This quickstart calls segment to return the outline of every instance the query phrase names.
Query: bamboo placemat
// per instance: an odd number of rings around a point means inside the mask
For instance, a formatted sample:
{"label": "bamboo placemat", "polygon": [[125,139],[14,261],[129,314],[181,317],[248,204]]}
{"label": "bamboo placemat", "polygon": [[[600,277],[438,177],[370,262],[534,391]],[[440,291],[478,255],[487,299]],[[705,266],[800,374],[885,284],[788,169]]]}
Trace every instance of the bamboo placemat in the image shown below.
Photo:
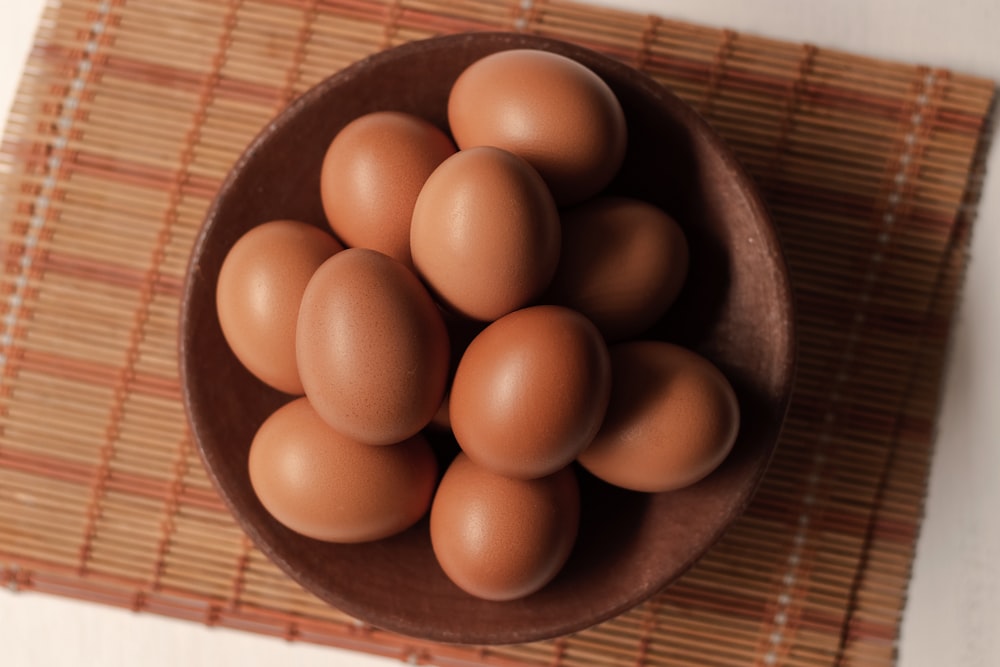
{"label": "bamboo placemat", "polygon": [[[0,583],[251,631],[445,665],[891,665],[922,507],[945,349],[976,201],[982,139],[993,92],[992,82],[948,72],[567,2],[402,0],[50,0],[16,100],[0,156],[0,256]],[[726,136],[761,185],[782,233],[793,277],[800,339],[798,385],[775,461],[751,509],[697,567],[664,593],[629,613],[576,635],[538,644],[482,649],[423,643],[363,626],[302,592],[250,545],[213,492],[190,441],[179,397],[175,350],[178,298],[188,251],[215,189],[246,143],[278,110],[312,84],[362,56],[408,40],[476,29],[513,29],[574,41],[634,64],[674,88]]]}

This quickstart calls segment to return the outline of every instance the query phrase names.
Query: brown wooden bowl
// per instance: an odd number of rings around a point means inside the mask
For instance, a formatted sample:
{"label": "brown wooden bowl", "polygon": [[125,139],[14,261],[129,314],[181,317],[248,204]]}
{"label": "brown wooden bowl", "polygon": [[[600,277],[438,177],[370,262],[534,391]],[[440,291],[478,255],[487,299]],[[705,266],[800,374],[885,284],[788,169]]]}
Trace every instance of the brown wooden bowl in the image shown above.
{"label": "brown wooden bowl", "polygon": [[[793,381],[794,342],[791,294],[778,238],[755,186],[720,139],[692,109],[650,78],[616,61],[577,46],[522,34],[474,33],[415,42],[369,57],[327,79],[297,100],[254,140],[222,186],[194,247],[184,291],[180,325],[180,367],[185,406],[206,468],[230,510],[258,547],[307,590],[350,615],[381,628],[437,641],[492,644],[533,641],[579,630],[614,616],[655,594],[689,568],[745,509],[768,464],[787,408]],[[629,143],[625,166],[609,190],[653,202],[672,214],[686,231],[691,251],[691,271],[679,301],[647,337],[670,340],[694,349],[718,364],[734,386],[743,415],[739,437],[729,458],[704,481],[680,491],[649,495],[615,489],[581,472],[583,516],[579,540],[564,570],[543,590],[515,602],[489,602],[465,594],[446,578],[432,554],[426,519],[402,534],[370,544],[342,545],[314,541],[288,530],[270,516],[254,495],[247,473],[248,447],[257,428],[270,413],[290,399],[253,378],[226,347],[216,315],[215,284],[224,255],[249,228],[275,218],[295,218],[326,227],[317,183],[326,146],[342,126],[366,112],[390,109],[415,113],[446,129],[446,102],[451,83],[468,64],[494,51],[527,47],[564,54],[595,70],[618,95],[628,121]]]}

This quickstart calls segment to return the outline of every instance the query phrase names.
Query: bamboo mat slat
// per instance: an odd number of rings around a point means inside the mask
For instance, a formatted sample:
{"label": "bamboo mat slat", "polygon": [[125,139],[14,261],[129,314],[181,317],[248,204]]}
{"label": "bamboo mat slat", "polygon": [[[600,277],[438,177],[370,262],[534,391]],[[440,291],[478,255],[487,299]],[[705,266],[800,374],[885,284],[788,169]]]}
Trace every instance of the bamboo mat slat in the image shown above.
{"label": "bamboo mat slat", "polygon": [[[946,345],[978,196],[994,83],[938,68],[889,62],[821,48],[560,0],[49,0],[0,151],[0,584],[422,663],[459,666],[590,665],[891,665],[922,510]],[[322,78],[364,56],[403,42],[460,30],[521,30],[576,42],[645,70],[694,105],[730,142],[762,188],[780,229],[793,279],[799,332],[799,378],[784,434],[769,472],[749,511],[699,564],[672,587],[635,609],[577,635],[532,644],[484,648],[440,645],[401,637],[359,623],[302,591],[250,544],[214,493],[191,442],[180,401],[176,362],[176,315],[188,252],[215,190],[247,142],[286,104]]]}

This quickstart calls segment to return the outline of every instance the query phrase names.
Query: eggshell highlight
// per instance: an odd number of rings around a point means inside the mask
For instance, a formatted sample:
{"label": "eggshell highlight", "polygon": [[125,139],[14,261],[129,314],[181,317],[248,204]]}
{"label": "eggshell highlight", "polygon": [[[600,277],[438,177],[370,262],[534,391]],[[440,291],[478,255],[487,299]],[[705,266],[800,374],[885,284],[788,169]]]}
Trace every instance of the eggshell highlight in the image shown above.
{"label": "eggshell highlight", "polygon": [[321,265],[305,289],[299,313],[297,337],[297,363],[305,392],[319,415],[336,430],[361,442],[377,445],[396,443],[413,435],[426,426],[440,406],[445,392],[449,362],[449,342],[446,328],[436,305],[415,275],[401,263],[381,253],[369,249],[348,248]]}
{"label": "eggshell highlight", "polygon": [[251,483],[259,499],[271,515],[288,528],[318,540],[349,543],[377,540],[401,532],[418,521],[429,509],[437,477],[437,463],[431,447],[421,435],[397,444],[383,447],[372,447],[341,435],[322,420],[304,397],[282,406],[261,425],[251,445],[248,464]]}
{"label": "eggshell highlight", "polygon": [[488,326],[469,345],[459,364],[450,394],[450,417],[454,436],[471,460],[499,474],[526,479],[546,476],[569,464],[589,444],[600,427],[609,400],[611,376],[607,347],[594,325],[577,312],[558,306],[537,306],[513,312]]}
{"label": "eggshell highlight", "polygon": [[344,247],[328,233],[307,223],[290,220],[277,220],[256,226],[239,238],[224,259],[216,285],[216,306],[220,327],[229,347],[244,366],[259,379],[278,390],[294,395],[302,395],[303,389],[296,362],[295,337],[298,308],[307,284],[318,267],[327,259]]}
{"label": "eggshell highlight", "polygon": [[332,230],[347,246],[377,249],[410,267],[409,227],[417,196],[427,178],[440,163],[456,151],[455,146],[443,131],[424,119],[398,111],[380,111],[367,114],[349,123],[333,139],[324,158],[320,180],[323,207]]}
{"label": "eggshell highlight", "polygon": [[497,146],[521,156],[539,171],[560,206],[578,203],[596,194],[610,182],[623,162],[627,141],[626,123],[623,110],[612,90],[599,76],[585,66],[562,55],[530,49],[513,49],[492,54],[472,63],[455,81],[448,100],[448,118],[456,143],[463,150],[476,146]]}
{"label": "eggshell highlight", "polygon": [[491,321],[528,304],[542,294],[552,279],[559,257],[560,229],[557,209],[551,195],[538,174],[527,162],[513,154],[494,147],[480,147],[461,151],[444,161],[428,179],[417,199],[411,226],[411,247],[414,265],[435,295],[446,307],[458,314],[483,321]]}
{"label": "eggshell highlight", "polygon": [[490,600],[505,601],[524,597],[539,590],[555,577],[570,555],[577,535],[580,518],[579,486],[571,468],[565,468],[545,478],[530,480],[516,480],[496,474],[474,463],[461,452],[446,471],[433,501],[430,518],[431,543],[439,564],[453,582],[471,595]]}

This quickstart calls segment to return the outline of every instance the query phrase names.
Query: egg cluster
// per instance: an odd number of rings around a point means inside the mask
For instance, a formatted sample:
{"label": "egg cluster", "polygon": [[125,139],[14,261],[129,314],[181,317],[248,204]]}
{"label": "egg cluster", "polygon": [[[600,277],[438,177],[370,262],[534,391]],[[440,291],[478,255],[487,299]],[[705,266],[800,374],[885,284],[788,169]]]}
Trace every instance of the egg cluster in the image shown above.
{"label": "egg cluster", "polygon": [[[403,111],[374,111],[348,124],[331,140],[319,178],[323,207],[332,233],[294,219],[265,222],[236,240],[222,265],[215,292],[219,324],[234,355],[261,381],[294,397],[263,422],[249,447],[249,476],[260,502],[281,524],[313,539],[348,543],[382,539],[409,528],[428,513],[432,548],[447,577],[473,596],[507,601],[532,594],[558,574],[573,548],[581,518],[576,464],[606,482],[642,493],[668,491],[699,482],[726,458],[736,438],[740,416],[736,396],[722,372],[697,354],[670,343],[640,338],[675,302],[688,271],[688,248],[682,229],[667,213],[648,203],[606,193],[625,158],[628,140],[623,108],[603,79],[576,61],[548,52],[521,49],[496,53],[471,64],[454,83],[448,101],[448,132]],[[460,449],[442,476],[433,445],[450,433]]]}

